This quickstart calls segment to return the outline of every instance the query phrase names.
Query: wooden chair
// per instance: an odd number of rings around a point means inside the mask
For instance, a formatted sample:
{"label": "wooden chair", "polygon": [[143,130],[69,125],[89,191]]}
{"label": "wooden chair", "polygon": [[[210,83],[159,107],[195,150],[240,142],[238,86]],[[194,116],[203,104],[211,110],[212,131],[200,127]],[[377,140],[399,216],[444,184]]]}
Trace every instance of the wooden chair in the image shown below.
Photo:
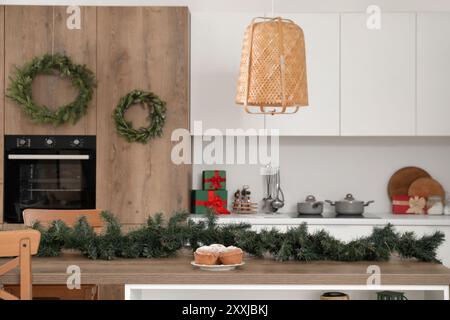
{"label": "wooden chair", "polygon": [[[16,257],[0,266],[0,276],[10,271],[19,266],[20,268],[20,299],[25,300],[32,300],[32,283],[31,260],[31,256],[36,254],[38,250],[41,235],[39,231],[33,230],[18,230],[16,231],[4,231],[0,232],[0,257]],[[9,300],[18,300],[19,297],[0,289],[0,299]]]}
{"label": "wooden chair", "polygon": [[64,222],[67,226],[73,226],[78,220],[81,216],[85,216],[89,224],[93,227],[96,232],[101,232],[104,223],[101,217],[101,212],[104,211],[99,209],[79,210],[61,210],[53,209],[49,210],[43,209],[27,209],[23,211],[24,225],[31,227],[35,222],[39,222],[42,226],[47,227],[55,220],[60,220]]}
{"label": "wooden chair", "polygon": [[[30,228],[35,222],[39,222],[44,227],[48,227],[54,220],[60,220],[70,227],[74,226],[81,216],[85,216],[89,224],[93,227],[95,232],[100,233],[102,230],[104,223],[103,219],[101,217],[101,212],[104,210],[96,209],[81,210],[37,209],[27,209],[23,211],[24,224]],[[89,299],[87,300],[97,299],[98,287],[97,285],[83,285],[81,290],[70,290],[64,285],[40,285],[35,288],[35,299],[70,299]],[[8,288],[9,291],[14,291],[18,288]]]}

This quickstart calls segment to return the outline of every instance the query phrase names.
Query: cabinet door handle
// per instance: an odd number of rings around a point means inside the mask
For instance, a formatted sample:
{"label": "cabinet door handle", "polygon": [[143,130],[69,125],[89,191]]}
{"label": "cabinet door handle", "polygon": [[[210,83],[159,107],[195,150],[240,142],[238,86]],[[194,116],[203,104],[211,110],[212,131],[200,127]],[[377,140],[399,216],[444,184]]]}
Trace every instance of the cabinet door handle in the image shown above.
{"label": "cabinet door handle", "polygon": [[34,154],[9,154],[7,159],[16,160],[89,160],[91,156],[87,155],[62,155],[58,154],[54,155]]}

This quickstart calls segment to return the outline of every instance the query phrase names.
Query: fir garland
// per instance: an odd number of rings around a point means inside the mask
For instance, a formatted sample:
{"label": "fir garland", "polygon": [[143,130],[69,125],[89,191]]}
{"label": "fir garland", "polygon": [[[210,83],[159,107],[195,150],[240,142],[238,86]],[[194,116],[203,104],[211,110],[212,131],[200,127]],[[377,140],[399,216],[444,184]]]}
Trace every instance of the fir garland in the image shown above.
{"label": "fir garland", "polygon": [[[42,56],[36,57],[22,67],[16,69],[15,76],[11,80],[10,86],[7,90],[7,96],[19,104],[23,111],[30,117],[32,121],[39,123],[50,123],[56,126],[69,122],[75,124],[87,111],[88,104],[92,98],[93,92],[96,82],[94,74],[84,65],[74,64],[69,57],[61,54],[45,54]],[[77,97],[72,102],[60,107],[56,110],[51,110],[48,106],[40,105],[33,100],[32,95],[32,82],[38,74],[53,75],[58,74],[62,77],[70,79],[73,86],[77,88],[79,92]]]}
{"label": "fir garland", "polygon": [[62,249],[77,249],[84,255],[91,259],[140,258],[159,258],[172,256],[184,247],[189,247],[193,250],[202,245],[216,243],[241,247],[245,252],[258,257],[270,255],[278,261],[296,260],[303,261],[331,260],[336,261],[388,261],[392,254],[396,254],[403,258],[414,258],[420,261],[437,262],[436,251],[444,240],[444,234],[440,232],[418,238],[411,232],[397,233],[390,224],[382,228],[375,228],[370,236],[360,238],[346,243],[335,238],[323,230],[310,234],[305,223],[284,233],[274,229],[257,232],[250,230],[251,225],[245,224],[217,225],[215,215],[209,212],[205,221],[195,222],[187,219],[188,213],[183,212],[175,213],[166,223],[160,214],[148,218],[147,224],[126,234],[121,231],[121,226],[111,213],[103,212],[102,217],[105,221],[105,231],[101,234],[96,234],[85,218],[81,217],[74,227],[70,228],[60,221],[53,222],[49,228],[44,229],[37,222],[33,227],[42,233],[38,255],[45,257],[60,255]]}
{"label": "fir garland", "polygon": [[[124,137],[129,142],[147,143],[150,139],[162,135],[162,129],[165,123],[166,113],[166,103],[153,93],[138,90],[134,90],[121,98],[113,114],[113,117],[115,121],[118,134]],[[139,103],[143,104],[149,108],[149,117],[150,125],[147,127],[141,127],[137,129],[134,129],[131,122],[126,120],[124,116],[125,112],[133,105]]]}

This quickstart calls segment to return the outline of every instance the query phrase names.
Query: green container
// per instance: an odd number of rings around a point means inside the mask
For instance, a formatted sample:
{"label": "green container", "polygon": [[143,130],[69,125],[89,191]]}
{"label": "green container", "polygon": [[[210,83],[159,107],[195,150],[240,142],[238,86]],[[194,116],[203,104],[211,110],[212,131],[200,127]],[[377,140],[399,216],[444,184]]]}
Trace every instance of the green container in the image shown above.
{"label": "green container", "polygon": [[226,190],[193,190],[191,194],[192,213],[199,214],[204,214],[207,212],[208,208],[213,210],[217,214],[227,214],[231,213],[227,209],[227,202],[228,194]]}
{"label": "green container", "polygon": [[202,176],[202,182],[203,190],[226,190],[226,171],[222,170],[204,170]]}

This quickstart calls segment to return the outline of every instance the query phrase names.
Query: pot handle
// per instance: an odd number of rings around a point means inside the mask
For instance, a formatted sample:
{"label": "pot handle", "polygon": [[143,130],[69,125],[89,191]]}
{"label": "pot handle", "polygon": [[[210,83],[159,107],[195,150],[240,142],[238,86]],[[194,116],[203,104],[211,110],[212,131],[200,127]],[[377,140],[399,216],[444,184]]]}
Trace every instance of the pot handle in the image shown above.
{"label": "pot handle", "polygon": [[316,209],[317,208],[324,203],[322,201],[318,201],[314,203],[313,202],[312,208]]}
{"label": "pot handle", "polygon": [[330,200],[325,200],[325,202],[330,204],[331,206],[335,206],[336,204],[336,203]]}
{"label": "pot handle", "polygon": [[373,203],[376,202],[372,200],[367,202],[363,205],[365,206],[368,206]]}

